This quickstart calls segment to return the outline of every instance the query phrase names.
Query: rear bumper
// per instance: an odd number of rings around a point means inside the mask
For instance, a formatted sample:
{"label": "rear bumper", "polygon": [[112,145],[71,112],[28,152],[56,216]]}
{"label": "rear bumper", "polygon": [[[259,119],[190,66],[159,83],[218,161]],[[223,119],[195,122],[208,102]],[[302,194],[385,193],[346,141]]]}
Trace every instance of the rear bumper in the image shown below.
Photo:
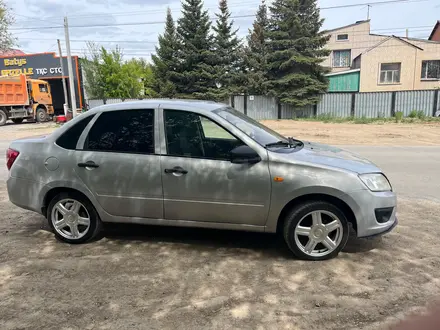
{"label": "rear bumper", "polygon": [[9,177],[7,181],[7,188],[9,199],[13,204],[21,208],[33,211],[42,214],[41,206],[42,206],[39,200],[40,193],[44,186],[44,184],[39,182],[15,177]]}

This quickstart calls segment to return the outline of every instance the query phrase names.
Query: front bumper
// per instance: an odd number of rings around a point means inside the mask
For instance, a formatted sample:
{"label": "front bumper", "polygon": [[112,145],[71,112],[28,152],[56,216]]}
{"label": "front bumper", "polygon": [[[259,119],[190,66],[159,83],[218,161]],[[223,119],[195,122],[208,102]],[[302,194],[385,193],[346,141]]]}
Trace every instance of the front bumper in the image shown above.
{"label": "front bumper", "polygon": [[[353,204],[351,207],[356,217],[357,229],[357,237],[369,237],[384,234],[391,231],[398,223],[396,215],[397,199],[394,192],[372,192],[369,190],[359,190],[346,195],[347,198],[351,200]],[[375,209],[390,208],[394,208],[388,221],[381,223],[377,221]]]}

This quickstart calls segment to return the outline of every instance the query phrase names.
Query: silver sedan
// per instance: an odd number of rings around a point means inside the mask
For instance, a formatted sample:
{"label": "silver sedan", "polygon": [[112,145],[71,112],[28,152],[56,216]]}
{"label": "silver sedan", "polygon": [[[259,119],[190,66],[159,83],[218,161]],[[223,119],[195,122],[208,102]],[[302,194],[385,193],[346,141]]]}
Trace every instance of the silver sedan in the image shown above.
{"label": "silver sedan", "polygon": [[149,100],[101,106],[78,116],[48,136],[14,141],[6,153],[9,172],[7,184],[10,201],[17,206],[37,212],[45,216],[58,239],[70,243],[81,243],[95,238],[99,233],[103,222],[131,223],[211,228],[280,233],[291,251],[301,259],[320,260],[336,257],[347,241],[351,225],[359,238],[387,233],[396,225],[396,197],[387,178],[378,167],[366,160],[339,149],[282,136],[226,105],[204,101]]}

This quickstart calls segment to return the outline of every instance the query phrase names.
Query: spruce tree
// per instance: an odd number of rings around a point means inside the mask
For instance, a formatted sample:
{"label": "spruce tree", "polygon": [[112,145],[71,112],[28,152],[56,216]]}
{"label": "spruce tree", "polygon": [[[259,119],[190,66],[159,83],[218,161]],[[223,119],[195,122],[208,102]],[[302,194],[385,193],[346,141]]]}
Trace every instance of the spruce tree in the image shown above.
{"label": "spruce tree", "polygon": [[179,41],[179,49],[178,56],[180,61],[177,71],[175,75],[177,91],[182,97],[197,98],[208,98],[208,91],[215,86],[212,66],[213,56],[212,50],[213,38],[210,32],[211,22],[207,11],[203,9],[203,4],[202,0],[182,0],[182,16],[178,21],[177,29]]}
{"label": "spruce tree", "polygon": [[329,55],[329,51],[324,48],[329,38],[320,30],[323,24],[317,4],[317,0],[275,0],[270,8],[271,14],[268,31],[266,36],[269,48],[268,61],[268,90],[270,94],[278,98],[280,102],[292,104],[299,107],[317,103],[319,99],[319,94],[326,92],[328,84],[325,74],[326,70],[320,65],[324,58]]}
{"label": "spruce tree", "polygon": [[170,8],[167,9],[165,30],[163,34],[158,37],[158,46],[156,46],[156,54],[151,56],[154,64],[152,68],[155,78],[152,86],[155,92],[164,97],[173,97],[176,93],[176,87],[173,81],[174,77],[173,73],[176,71],[177,65],[177,52],[178,46],[175,25],[172,16]]}
{"label": "spruce tree", "polygon": [[210,98],[219,101],[223,101],[227,99],[230,94],[237,91],[236,87],[239,76],[239,53],[241,45],[237,33],[238,29],[233,29],[233,23],[230,19],[231,14],[228,8],[227,0],[219,0],[219,13],[216,14],[217,18],[216,24],[213,28],[214,32],[214,46],[213,71],[216,87],[213,88],[209,94]]}
{"label": "spruce tree", "polygon": [[247,93],[258,95],[266,95],[267,91],[267,87],[265,83],[267,79],[267,52],[266,33],[268,26],[267,7],[264,0],[263,0],[261,5],[259,6],[253,26],[247,37],[247,46],[245,49],[244,59],[247,69],[246,79]]}

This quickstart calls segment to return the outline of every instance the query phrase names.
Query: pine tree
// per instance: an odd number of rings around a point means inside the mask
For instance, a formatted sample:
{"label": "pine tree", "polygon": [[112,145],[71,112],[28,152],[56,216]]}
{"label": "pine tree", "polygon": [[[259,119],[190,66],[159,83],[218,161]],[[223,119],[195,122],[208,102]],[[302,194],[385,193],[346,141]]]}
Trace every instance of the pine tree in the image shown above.
{"label": "pine tree", "polygon": [[237,80],[239,77],[239,53],[241,45],[239,38],[237,36],[238,29],[233,29],[233,20],[230,20],[231,13],[228,8],[227,0],[219,0],[219,7],[220,13],[216,14],[217,18],[216,24],[213,28],[215,33],[214,38],[214,59],[213,70],[216,87],[210,91],[210,97],[218,101],[224,101],[232,93],[236,91]]}
{"label": "pine tree", "polygon": [[265,83],[267,79],[267,45],[265,37],[268,25],[267,7],[264,0],[263,0],[261,5],[259,6],[253,26],[252,30],[249,30],[249,33],[247,37],[247,46],[245,49],[244,59],[247,70],[246,78],[247,94],[265,95],[267,92],[267,87]]}
{"label": "pine tree", "polygon": [[158,46],[156,46],[156,54],[151,56],[154,64],[152,68],[155,77],[153,85],[153,88],[155,92],[164,97],[173,97],[176,93],[176,87],[173,81],[174,77],[173,73],[177,70],[177,53],[178,47],[176,31],[170,8],[167,9],[165,30],[163,34],[158,37]]}
{"label": "pine tree", "polygon": [[208,98],[208,91],[215,86],[212,64],[213,58],[212,46],[213,42],[213,38],[210,33],[211,22],[207,11],[203,9],[203,4],[202,0],[182,0],[182,16],[178,21],[178,25],[177,29],[179,41],[179,50],[178,55],[180,62],[177,71],[175,75],[177,91],[182,97],[197,98]]}
{"label": "pine tree", "polygon": [[326,71],[320,64],[325,57],[329,55],[329,51],[324,48],[329,38],[320,30],[323,24],[317,4],[317,0],[275,0],[270,8],[271,14],[269,21],[269,28],[266,36],[269,48],[268,61],[268,90],[270,94],[278,98],[279,102],[288,103],[300,107],[318,102],[320,93],[327,91],[328,81],[324,75]]}

